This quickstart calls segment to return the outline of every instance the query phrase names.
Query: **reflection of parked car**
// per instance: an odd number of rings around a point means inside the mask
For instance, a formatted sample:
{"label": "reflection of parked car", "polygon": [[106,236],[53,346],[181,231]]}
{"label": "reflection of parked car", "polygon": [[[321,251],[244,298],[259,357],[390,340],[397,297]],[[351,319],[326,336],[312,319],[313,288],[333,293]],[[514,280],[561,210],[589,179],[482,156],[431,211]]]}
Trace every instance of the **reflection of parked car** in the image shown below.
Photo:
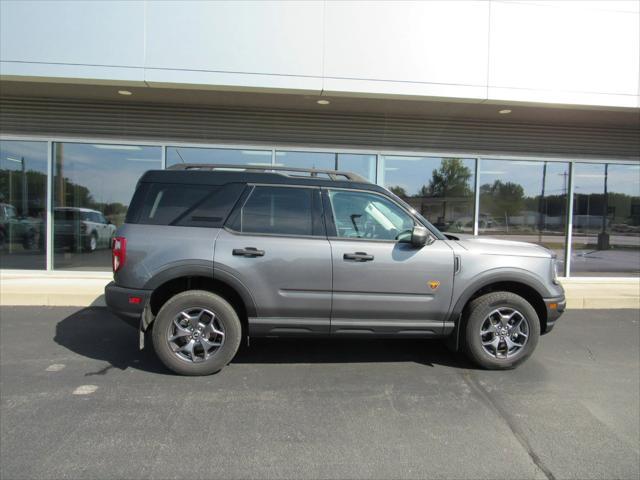
{"label": "reflection of parked car", "polygon": [[109,248],[116,229],[116,228],[101,212],[85,208],[78,208],[66,207],[64,208],[56,208],[54,214],[55,245],[85,250],[91,252],[99,248]]}
{"label": "reflection of parked car", "polygon": [[29,250],[35,248],[37,231],[33,223],[26,219],[17,215],[16,208],[12,205],[4,203],[0,203],[0,247],[4,247],[5,243],[20,243],[24,249]]}

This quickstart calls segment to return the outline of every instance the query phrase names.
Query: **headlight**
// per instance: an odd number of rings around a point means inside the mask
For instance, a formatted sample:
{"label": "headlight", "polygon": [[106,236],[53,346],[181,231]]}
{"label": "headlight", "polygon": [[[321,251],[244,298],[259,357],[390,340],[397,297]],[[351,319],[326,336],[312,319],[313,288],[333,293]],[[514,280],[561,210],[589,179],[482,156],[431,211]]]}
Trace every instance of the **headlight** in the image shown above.
{"label": "headlight", "polygon": [[552,280],[554,284],[559,284],[558,279],[558,265],[557,258],[554,258],[551,260],[552,264]]}

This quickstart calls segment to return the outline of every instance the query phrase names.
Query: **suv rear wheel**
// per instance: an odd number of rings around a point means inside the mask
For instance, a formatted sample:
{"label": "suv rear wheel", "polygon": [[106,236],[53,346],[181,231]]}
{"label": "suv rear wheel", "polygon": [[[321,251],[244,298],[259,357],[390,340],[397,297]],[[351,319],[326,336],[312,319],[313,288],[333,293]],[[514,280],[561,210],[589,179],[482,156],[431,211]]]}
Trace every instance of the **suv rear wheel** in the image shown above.
{"label": "suv rear wheel", "polygon": [[158,356],[167,367],[177,373],[185,375],[207,375],[219,371],[232,360],[238,350],[241,339],[241,324],[237,314],[231,305],[222,297],[207,291],[194,290],[179,293],[166,302],[160,310],[153,324],[152,336],[154,348]]}
{"label": "suv rear wheel", "polygon": [[534,308],[523,298],[511,292],[493,292],[474,299],[469,306],[469,310],[465,333],[466,347],[467,354],[472,361],[483,368],[490,369],[508,369],[513,368],[527,359],[533,352],[536,347],[540,333],[540,325],[539,318]]}

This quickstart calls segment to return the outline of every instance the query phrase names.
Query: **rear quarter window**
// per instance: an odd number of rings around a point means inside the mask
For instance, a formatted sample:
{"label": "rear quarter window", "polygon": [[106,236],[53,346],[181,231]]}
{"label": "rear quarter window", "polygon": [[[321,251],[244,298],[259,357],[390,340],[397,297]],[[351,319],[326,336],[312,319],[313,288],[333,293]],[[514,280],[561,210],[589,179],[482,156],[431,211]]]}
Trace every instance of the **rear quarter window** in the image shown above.
{"label": "rear quarter window", "polygon": [[244,188],[244,184],[228,184],[222,186],[160,183],[148,184],[139,184],[126,217],[126,223],[158,225],[166,225],[216,228],[221,227],[232,209]]}

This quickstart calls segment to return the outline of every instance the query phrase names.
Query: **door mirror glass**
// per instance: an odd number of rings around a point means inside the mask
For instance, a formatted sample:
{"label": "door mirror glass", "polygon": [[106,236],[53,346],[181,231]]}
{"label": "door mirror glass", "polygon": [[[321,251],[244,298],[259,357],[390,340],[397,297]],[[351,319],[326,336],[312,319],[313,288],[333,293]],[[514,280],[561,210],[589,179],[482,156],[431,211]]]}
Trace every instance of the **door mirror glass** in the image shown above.
{"label": "door mirror glass", "polygon": [[427,229],[420,225],[415,225],[411,231],[407,231],[402,233],[399,237],[399,243],[409,243],[413,246],[417,248],[421,248],[428,244],[430,239],[429,233]]}

